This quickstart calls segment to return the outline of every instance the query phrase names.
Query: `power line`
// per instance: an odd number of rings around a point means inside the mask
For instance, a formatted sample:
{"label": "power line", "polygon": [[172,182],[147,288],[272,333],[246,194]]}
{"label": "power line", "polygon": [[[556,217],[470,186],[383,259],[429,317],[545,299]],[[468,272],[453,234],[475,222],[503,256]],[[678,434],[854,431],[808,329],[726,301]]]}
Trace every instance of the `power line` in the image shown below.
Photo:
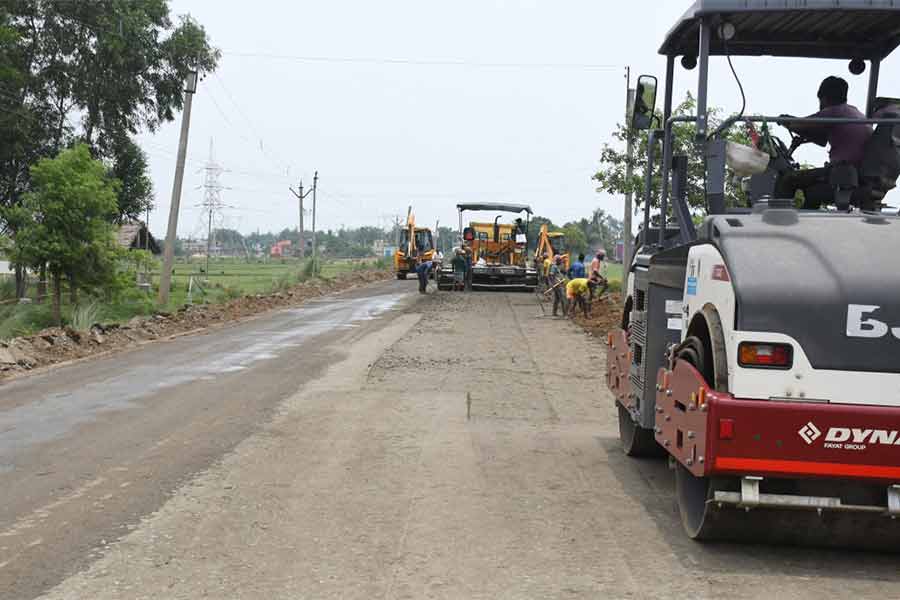
{"label": "power line", "polygon": [[600,71],[607,70],[620,70],[622,65],[582,63],[523,63],[501,62],[487,62],[464,60],[440,60],[396,58],[345,57],[323,56],[309,56],[227,51],[222,51],[223,55],[246,58],[308,62],[360,64],[422,66],[436,66],[513,69],[556,69]]}
{"label": "power line", "polygon": [[228,97],[231,103],[247,124],[259,141],[258,149],[263,156],[267,158],[278,171],[282,171],[287,175],[290,170],[288,165],[276,159],[267,153],[263,144],[263,137],[259,131],[247,115],[236,101],[234,97],[226,86],[223,80],[215,70],[213,73],[214,77]]}

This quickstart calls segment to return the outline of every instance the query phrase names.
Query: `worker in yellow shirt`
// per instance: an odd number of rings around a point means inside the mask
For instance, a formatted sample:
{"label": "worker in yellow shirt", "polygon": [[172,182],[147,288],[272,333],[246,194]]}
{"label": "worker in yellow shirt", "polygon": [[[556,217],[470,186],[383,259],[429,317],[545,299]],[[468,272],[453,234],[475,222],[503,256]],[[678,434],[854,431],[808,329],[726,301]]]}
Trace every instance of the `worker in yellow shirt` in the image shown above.
{"label": "worker in yellow shirt", "polygon": [[566,293],[569,303],[570,317],[574,318],[577,306],[581,307],[586,318],[589,316],[586,298],[590,290],[589,280],[586,278],[575,278],[568,282],[566,289]]}

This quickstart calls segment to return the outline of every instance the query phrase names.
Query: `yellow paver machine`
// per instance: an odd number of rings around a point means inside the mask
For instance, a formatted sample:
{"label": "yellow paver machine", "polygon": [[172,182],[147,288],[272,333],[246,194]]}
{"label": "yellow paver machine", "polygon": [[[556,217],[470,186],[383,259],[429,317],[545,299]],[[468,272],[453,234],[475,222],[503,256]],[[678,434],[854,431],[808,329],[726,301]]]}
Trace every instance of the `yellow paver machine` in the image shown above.
{"label": "yellow paver machine", "polygon": [[[472,270],[469,283],[473,289],[516,289],[532,291],[537,287],[538,278],[536,270],[529,265],[527,232],[532,211],[531,207],[525,205],[498,203],[457,204],[459,215],[459,226],[462,233],[462,244],[471,252]],[[493,212],[519,214],[525,213],[525,220],[519,217],[509,222],[501,222],[502,215],[497,215],[492,222],[472,221],[464,228],[464,213],[470,211]],[[446,284],[453,279],[452,269],[448,266],[440,269],[438,281]]]}

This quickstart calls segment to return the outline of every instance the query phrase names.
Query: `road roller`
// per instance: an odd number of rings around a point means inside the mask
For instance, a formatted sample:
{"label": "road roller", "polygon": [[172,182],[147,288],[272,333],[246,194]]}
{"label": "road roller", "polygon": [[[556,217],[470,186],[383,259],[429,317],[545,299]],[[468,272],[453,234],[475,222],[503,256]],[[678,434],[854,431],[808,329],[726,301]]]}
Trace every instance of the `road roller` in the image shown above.
{"label": "road roller", "polygon": [[[618,408],[620,436],[626,454],[633,457],[666,457],[674,470],[677,505],[686,534],[697,541],[720,540],[894,550],[900,548],[900,282],[900,218],[887,206],[900,169],[900,101],[878,93],[880,66],[900,43],[900,2],[860,0],[772,1],[698,0],[669,31],[659,52],[667,58],[664,85],[648,74],[639,78],[630,127],[647,137],[642,222],[628,276],[621,326],[608,333],[607,381]],[[707,111],[711,59],[737,66],[731,57],[764,57],[772,73],[771,92],[812,97],[816,89],[796,93],[789,75],[805,58],[844,69],[859,114],[800,117],[746,114],[746,108],[713,124]],[[800,168],[793,151],[809,141],[823,146],[847,126],[870,129],[858,160],[833,161],[818,173],[818,206],[810,206],[808,190],[785,198],[783,182]],[[675,75],[696,77],[696,112],[693,116],[673,115]],[[693,130],[695,145],[688,156],[677,153],[673,130]],[[782,126],[791,135],[790,144],[774,135]],[[700,185],[691,185],[691,173],[703,172]],[[657,111],[657,87],[662,87],[662,109]],[[788,70],[777,76],[780,58]]]}

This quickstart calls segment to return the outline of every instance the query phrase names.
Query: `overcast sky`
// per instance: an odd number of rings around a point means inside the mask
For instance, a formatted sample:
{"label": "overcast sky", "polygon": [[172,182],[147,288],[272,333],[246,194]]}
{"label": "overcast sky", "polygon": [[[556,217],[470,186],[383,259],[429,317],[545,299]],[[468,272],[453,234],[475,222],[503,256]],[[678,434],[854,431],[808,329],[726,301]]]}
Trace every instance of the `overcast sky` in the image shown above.
{"label": "overcast sky", "polygon": [[[623,199],[597,193],[591,180],[603,145],[624,114],[625,68],[664,77],[664,59],[655,54],[665,34],[691,2],[684,0],[611,2],[595,0],[320,0],[232,2],[217,0],[172,0],[173,14],[189,14],[202,23],[223,55],[218,72],[202,81],[195,97],[179,233],[203,237],[201,173],[213,139],[216,160],[228,171],[222,175],[225,226],[247,233],[297,227],[298,207],[287,186],[311,185],[314,170],[320,173],[317,225],[322,229],[368,225],[386,226],[412,204],[419,224],[457,224],[456,202],[499,201],[531,204],[536,212],[560,223],[586,216],[599,207],[621,217]],[[735,66],[746,88],[750,112],[807,114],[817,109],[816,90],[822,77],[834,73],[850,80],[852,103],[864,105],[866,76],[852,78],[843,62],[736,57]],[[149,156],[156,197],[150,229],[163,236],[170,203],[179,125],[178,119],[154,134],[139,139]],[[740,95],[724,59],[714,59],[710,103],[732,113],[740,109]],[[882,94],[900,95],[900,78],[895,57],[882,68]],[[678,70],[677,97],[696,85],[696,72]],[[824,151],[807,151],[804,160],[823,162]]]}

